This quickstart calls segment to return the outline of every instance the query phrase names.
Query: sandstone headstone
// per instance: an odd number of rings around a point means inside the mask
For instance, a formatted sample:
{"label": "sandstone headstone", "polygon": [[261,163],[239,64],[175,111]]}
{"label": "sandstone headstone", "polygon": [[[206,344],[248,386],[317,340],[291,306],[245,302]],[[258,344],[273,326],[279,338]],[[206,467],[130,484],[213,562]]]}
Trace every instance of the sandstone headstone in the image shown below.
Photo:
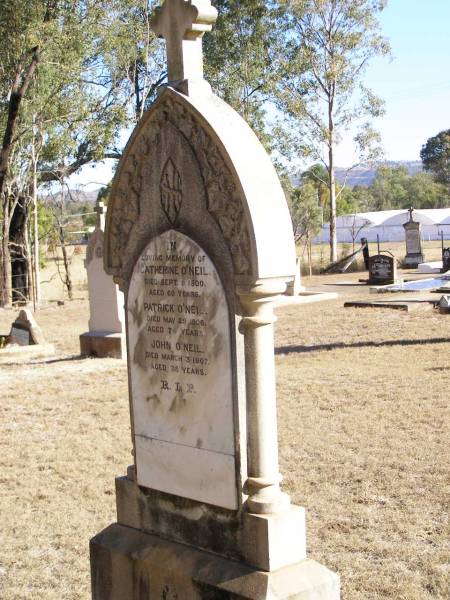
{"label": "sandstone headstone", "polygon": [[7,344],[16,344],[21,346],[25,346],[41,344],[45,344],[45,340],[41,329],[36,322],[30,310],[28,309],[21,309],[17,318],[12,325]]}
{"label": "sandstone headstone", "polygon": [[17,318],[12,325],[9,335],[5,336],[0,336],[0,363],[4,363],[22,361],[38,358],[42,358],[54,355],[55,349],[53,345],[47,343],[41,329],[34,319],[32,312],[28,309],[22,309]]}
{"label": "sandstone headstone", "polygon": [[369,284],[374,285],[386,285],[395,283],[397,279],[397,266],[395,258],[393,256],[385,254],[380,254],[369,257]]}
{"label": "sandstone headstone", "polygon": [[413,210],[412,206],[409,210],[410,216],[410,220],[406,223],[403,226],[405,230],[406,254],[404,261],[405,266],[417,268],[419,264],[425,262],[424,254],[422,253],[421,236],[421,224],[413,220]]}
{"label": "sandstone headstone", "polygon": [[295,248],[287,204],[273,165],[257,138],[238,114],[212,93],[203,78],[201,37],[211,28],[217,13],[208,0],[166,0],[151,23],[155,32],[167,40],[169,82],[135,129],[121,160],[111,191],[105,234],[105,268],[125,292],[129,385],[134,464],[116,483],[117,522],[91,540],[92,589],[95,600],[199,599],[247,599],[290,598],[338,600],[339,577],[306,557],[304,508],[292,506],[288,495],[281,490],[278,457],[273,322],[273,303],[295,276]]}
{"label": "sandstone headstone", "polygon": [[99,202],[96,209],[98,217],[96,227],[90,238],[88,243],[85,263],[87,272],[90,314],[89,325],[89,331],[80,336],[80,348],[82,356],[110,357],[115,358],[125,358],[126,352],[125,333],[124,294],[119,290],[112,277],[105,272],[103,264],[104,244],[104,224],[106,208],[103,203]]}

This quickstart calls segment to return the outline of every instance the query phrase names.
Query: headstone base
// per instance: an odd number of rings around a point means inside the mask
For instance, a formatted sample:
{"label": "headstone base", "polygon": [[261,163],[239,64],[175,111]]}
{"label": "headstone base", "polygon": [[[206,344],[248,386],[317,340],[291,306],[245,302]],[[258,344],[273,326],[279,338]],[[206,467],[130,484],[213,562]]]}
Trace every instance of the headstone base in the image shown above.
{"label": "headstone base", "polygon": [[81,356],[91,356],[99,358],[109,358],[126,359],[126,344],[124,334],[117,333],[95,332],[88,332],[80,335],[80,352]]}
{"label": "headstone base", "polygon": [[254,514],[243,511],[232,511],[185,499],[138,486],[133,479],[134,467],[129,467],[129,476],[116,478],[117,521],[121,525],[180,543],[193,546],[206,552],[211,552],[250,565],[259,570],[272,571],[300,562],[306,558],[305,512],[303,507],[291,505],[285,510],[274,514]]}
{"label": "headstone base", "polygon": [[407,254],[404,259],[403,263],[405,267],[414,268],[418,268],[419,264],[424,263],[425,259],[423,254]]}
{"label": "headstone base", "polygon": [[272,572],[259,571],[239,562],[227,559],[181,544],[166,541],[156,536],[148,534],[117,524],[113,524],[93,538],[90,543],[92,591],[92,600],[176,600],[227,600],[263,600],[267,599],[314,600],[339,600],[340,594],[339,576],[312,560],[305,560],[292,566]]}

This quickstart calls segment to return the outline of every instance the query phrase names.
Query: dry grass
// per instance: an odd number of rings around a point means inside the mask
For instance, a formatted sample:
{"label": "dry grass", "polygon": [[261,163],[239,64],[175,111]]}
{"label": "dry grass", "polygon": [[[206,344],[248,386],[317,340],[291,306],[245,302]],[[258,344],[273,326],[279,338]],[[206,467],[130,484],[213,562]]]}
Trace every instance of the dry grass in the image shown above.
{"label": "dry grass", "polygon": [[[450,318],[430,312],[402,313],[377,309],[343,309],[343,299],[321,304],[280,309],[276,335],[281,469],[294,502],[307,508],[309,555],[341,573],[344,600],[443,600],[448,598],[449,576],[445,495],[449,490],[449,431],[448,390],[450,386]],[[123,473],[130,460],[129,424],[125,366],[115,360],[78,360],[78,335],[87,329],[87,301],[76,301],[59,308],[51,304],[37,315],[49,341],[57,344],[58,361],[0,367],[1,403],[1,494],[0,597],[5,600],[36,600],[89,599],[88,539],[114,520],[114,477]],[[15,313],[0,310],[0,332],[6,332]],[[315,284],[359,277],[346,275],[314,279]],[[347,288],[347,293],[355,297],[366,295],[365,288]]]}

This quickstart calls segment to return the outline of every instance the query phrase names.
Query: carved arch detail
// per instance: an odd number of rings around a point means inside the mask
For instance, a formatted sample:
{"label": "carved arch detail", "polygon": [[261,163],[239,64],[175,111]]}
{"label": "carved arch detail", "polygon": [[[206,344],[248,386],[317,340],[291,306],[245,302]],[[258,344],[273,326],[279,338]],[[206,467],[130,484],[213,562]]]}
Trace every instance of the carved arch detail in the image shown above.
{"label": "carved arch detail", "polygon": [[236,275],[244,276],[251,274],[251,247],[244,202],[236,180],[219,146],[201,123],[197,116],[193,114],[182,100],[167,93],[149,114],[147,120],[141,124],[125,153],[112,188],[107,217],[105,269],[111,274],[119,278],[122,274],[123,257],[126,252],[127,243],[135,225],[139,222],[141,208],[140,204],[143,182],[143,169],[151,169],[152,152],[160,145],[161,130],[168,121],[185,137],[198,161],[205,188],[207,199],[207,209],[217,224],[229,249]]}

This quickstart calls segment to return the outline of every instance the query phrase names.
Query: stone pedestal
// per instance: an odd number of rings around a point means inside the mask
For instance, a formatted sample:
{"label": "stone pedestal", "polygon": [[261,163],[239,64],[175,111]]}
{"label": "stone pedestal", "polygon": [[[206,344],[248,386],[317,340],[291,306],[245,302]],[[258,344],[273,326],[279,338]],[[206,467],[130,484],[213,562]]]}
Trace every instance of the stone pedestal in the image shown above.
{"label": "stone pedestal", "polygon": [[95,331],[93,332],[87,332],[80,335],[80,352],[81,356],[90,356],[98,358],[106,357],[109,358],[123,359],[126,355],[126,346],[125,335],[120,333],[112,333]]}
{"label": "stone pedestal", "polygon": [[273,600],[339,600],[339,577],[313,560],[304,560],[292,566],[273,572],[259,571],[243,564],[182,544],[167,541],[159,537],[116,524],[104,530],[92,539],[90,544],[92,595],[93,600]]}

